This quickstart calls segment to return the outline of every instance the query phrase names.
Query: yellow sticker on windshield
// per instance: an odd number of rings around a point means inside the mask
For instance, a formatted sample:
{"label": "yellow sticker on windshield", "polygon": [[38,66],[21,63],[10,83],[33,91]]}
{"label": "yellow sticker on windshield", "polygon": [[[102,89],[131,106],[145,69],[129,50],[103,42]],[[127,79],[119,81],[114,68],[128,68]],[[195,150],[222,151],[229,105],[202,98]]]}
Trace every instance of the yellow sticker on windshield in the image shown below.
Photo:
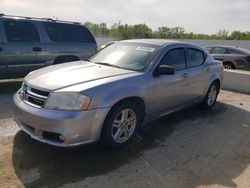
{"label": "yellow sticker on windshield", "polygon": [[136,50],[142,51],[153,52],[155,49],[154,48],[146,47],[137,47]]}

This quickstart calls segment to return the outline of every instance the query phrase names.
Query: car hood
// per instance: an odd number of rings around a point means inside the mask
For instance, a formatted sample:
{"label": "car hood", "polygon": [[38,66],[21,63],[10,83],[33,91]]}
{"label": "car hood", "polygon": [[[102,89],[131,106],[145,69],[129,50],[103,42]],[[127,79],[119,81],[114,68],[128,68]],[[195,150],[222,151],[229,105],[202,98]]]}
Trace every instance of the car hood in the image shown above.
{"label": "car hood", "polygon": [[122,69],[117,68],[103,65],[100,65],[88,62],[82,61],[78,61],[76,62],[66,63],[58,65],[54,65],[37,70],[32,72],[26,76],[24,80],[31,86],[45,90],[50,91],[56,90],[68,87],[75,85],[98,80],[108,78],[115,77],[128,74],[136,74],[136,72],[134,71]]}

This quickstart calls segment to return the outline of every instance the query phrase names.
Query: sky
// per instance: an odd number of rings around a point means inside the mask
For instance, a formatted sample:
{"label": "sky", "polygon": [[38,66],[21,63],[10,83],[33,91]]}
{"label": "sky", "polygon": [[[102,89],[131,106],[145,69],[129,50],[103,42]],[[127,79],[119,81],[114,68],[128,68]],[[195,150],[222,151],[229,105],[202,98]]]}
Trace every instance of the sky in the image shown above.
{"label": "sky", "polygon": [[178,26],[182,26],[189,32],[208,34],[212,34],[215,33],[221,29],[225,29],[231,32],[236,30],[241,31],[250,31],[250,0],[0,0],[0,13],[12,15],[32,16],[37,17],[55,18],[72,21],[84,22],[88,21],[96,23],[106,22],[108,26],[119,21],[123,24],[135,24],[144,23],[154,30],[161,26],[166,26],[171,27]]}

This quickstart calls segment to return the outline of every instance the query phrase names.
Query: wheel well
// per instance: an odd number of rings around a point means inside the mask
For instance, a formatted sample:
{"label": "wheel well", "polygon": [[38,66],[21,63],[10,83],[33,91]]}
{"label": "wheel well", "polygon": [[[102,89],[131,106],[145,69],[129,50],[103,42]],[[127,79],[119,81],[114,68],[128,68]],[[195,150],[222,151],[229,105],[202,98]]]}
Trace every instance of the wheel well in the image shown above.
{"label": "wheel well", "polygon": [[121,103],[132,102],[134,104],[138,105],[140,109],[141,109],[143,114],[142,115],[143,118],[141,119],[144,119],[146,107],[145,106],[144,100],[142,98],[138,97],[130,97],[122,99],[114,104],[111,108],[111,109],[118,105],[123,104]]}
{"label": "wheel well", "polygon": [[221,84],[219,79],[217,79],[212,82],[213,84],[214,82],[218,84],[220,90]]}
{"label": "wheel well", "polygon": [[229,61],[226,61],[222,63],[224,64],[222,65],[227,64],[233,65],[231,66],[235,69],[236,68],[234,64],[233,63]]}
{"label": "wheel well", "polygon": [[55,64],[63,63],[72,61],[76,61],[80,60],[79,57],[71,55],[66,55],[68,56],[59,56],[55,58],[54,63]]}

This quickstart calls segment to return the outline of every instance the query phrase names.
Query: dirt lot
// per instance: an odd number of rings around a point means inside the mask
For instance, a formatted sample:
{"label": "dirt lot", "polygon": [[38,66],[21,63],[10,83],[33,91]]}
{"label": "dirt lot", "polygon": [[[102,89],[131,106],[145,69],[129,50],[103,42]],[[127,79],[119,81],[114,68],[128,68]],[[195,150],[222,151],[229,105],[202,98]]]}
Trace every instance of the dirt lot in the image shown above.
{"label": "dirt lot", "polygon": [[188,187],[192,188],[201,187],[233,187],[250,188],[250,96],[226,91],[221,92],[217,106],[210,112],[201,111],[198,107],[193,107],[171,115],[153,122],[145,128],[134,144],[122,150],[116,151],[108,151],[97,145],[91,145],[68,149],[56,148],[33,140],[17,128],[13,120],[12,94],[17,90],[21,83],[17,81],[0,82],[0,187],[101,187],[129,187],[133,188],[152,187],[156,188],[161,187],[177,188]]}

